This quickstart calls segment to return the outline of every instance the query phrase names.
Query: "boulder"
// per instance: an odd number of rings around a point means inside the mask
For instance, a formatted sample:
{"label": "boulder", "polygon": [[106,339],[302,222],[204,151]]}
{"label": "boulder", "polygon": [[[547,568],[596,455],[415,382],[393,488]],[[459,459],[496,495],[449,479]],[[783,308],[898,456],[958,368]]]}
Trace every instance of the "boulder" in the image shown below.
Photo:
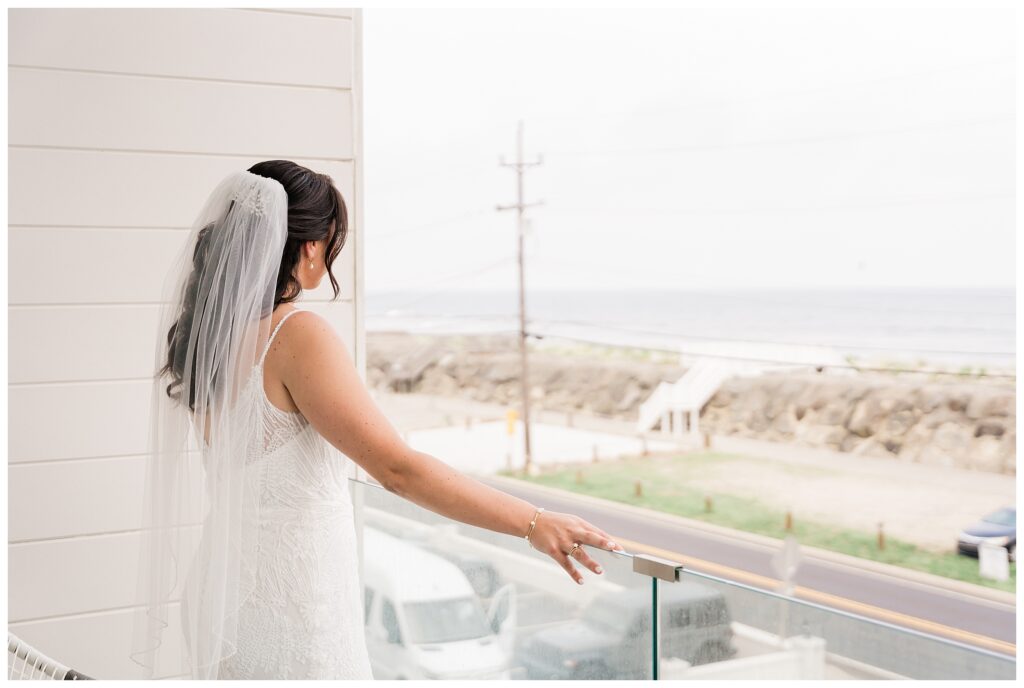
{"label": "boulder", "polygon": [[847,422],[846,427],[850,433],[862,438],[866,438],[875,434],[878,426],[884,415],[881,402],[877,397],[869,396],[857,402]]}
{"label": "boulder", "polygon": [[940,390],[933,387],[914,387],[911,393],[912,404],[924,414],[929,414],[943,406],[947,396]]}
{"label": "boulder", "polygon": [[981,390],[976,390],[969,398],[964,412],[967,418],[971,420],[978,420],[987,415],[987,409],[999,395],[997,391]]}
{"label": "boulder", "polygon": [[980,403],[979,417],[990,416],[1005,418],[1015,416],[1015,393],[1007,391],[999,391],[988,396],[984,403]]}
{"label": "boulder", "polygon": [[961,391],[957,391],[947,396],[946,403],[946,407],[950,410],[956,412],[963,412],[965,411],[970,400],[970,396],[968,393]]}
{"label": "boulder", "polygon": [[[794,373],[771,373],[726,379],[701,411],[701,427],[706,431],[839,449],[845,452],[927,463],[1015,473],[1015,386],[971,381],[908,382],[903,377],[869,374],[841,376]],[[368,385],[405,391],[460,396],[503,404],[517,403],[521,394],[519,345],[517,336],[462,336],[440,337],[394,333],[368,333],[366,380]],[[635,421],[638,409],[662,381],[675,382],[686,370],[674,362],[664,362],[566,357],[544,350],[531,352],[530,367],[531,396],[539,408],[564,411],[587,410]]]}
{"label": "boulder", "polygon": [[880,429],[880,433],[889,438],[893,438],[902,437],[915,423],[917,418],[913,410],[907,409],[903,409],[893,413],[883,420]]}
{"label": "boulder", "polygon": [[956,423],[946,422],[936,428],[929,444],[923,447],[918,457],[920,463],[940,465],[947,467],[965,467],[968,463],[967,458],[973,435],[969,429]]}
{"label": "boulder", "polygon": [[900,453],[900,458],[911,461],[918,461],[921,450],[930,442],[933,433],[933,429],[923,423],[919,422],[908,429],[908,430],[903,436],[902,447]]}
{"label": "boulder", "polygon": [[1005,422],[999,418],[988,418],[980,421],[975,427],[974,437],[991,436],[998,438],[1003,436],[1006,431]]}
{"label": "boulder", "polygon": [[880,458],[891,458],[891,454],[876,438],[871,437],[861,441],[854,449],[852,453],[856,455],[865,455]]}
{"label": "boulder", "polygon": [[847,419],[852,414],[852,409],[846,404],[838,400],[832,400],[817,412],[815,419],[816,423],[834,426],[845,426]]}
{"label": "boulder", "polygon": [[782,437],[785,438],[791,437],[797,424],[797,422],[790,408],[777,415],[771,425],[772,429]]}
{"label": "boulder", "polygon": [[968,450],[969,456],[968,467],[972,469],[993,472],[1002,472],[1005,459],[1001,440],[991,436],[981,436],[974,439],[971,443]]}
{"label": "boulder", "polygon": [[735,398],[731,392],[723,389],[719,389],[708,402],[707,406],[715,408],[728,408]]}
{"label": "boulder", "polygon": [[850,453],[856,453],[857,447],[865,441],[861,436],[852,433],[846,435],[842,440],[839,447],[839,451]]}

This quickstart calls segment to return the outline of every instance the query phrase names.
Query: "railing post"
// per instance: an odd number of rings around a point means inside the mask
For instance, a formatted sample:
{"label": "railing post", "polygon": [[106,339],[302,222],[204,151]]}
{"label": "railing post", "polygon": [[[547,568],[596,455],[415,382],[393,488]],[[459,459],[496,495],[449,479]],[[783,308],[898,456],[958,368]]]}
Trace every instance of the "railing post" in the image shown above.
{"label": "railing post", "polygon": [[658,592],[659,580],[656,576],[651,578],[652,584],[652,680],[659,680],[659,667],[660,663],[659,648],[660,614],[660,607],[658,599]]}
{"label": "railing post", "polygon": [[660,652],[660,607],[658,599],[659,579],[665,580],[669,582],[678,582],[684,566],[678,562],[651,555],[638,553],[633,555],[633,571],[651,577],[652,581],[652,680],[659,680]]}

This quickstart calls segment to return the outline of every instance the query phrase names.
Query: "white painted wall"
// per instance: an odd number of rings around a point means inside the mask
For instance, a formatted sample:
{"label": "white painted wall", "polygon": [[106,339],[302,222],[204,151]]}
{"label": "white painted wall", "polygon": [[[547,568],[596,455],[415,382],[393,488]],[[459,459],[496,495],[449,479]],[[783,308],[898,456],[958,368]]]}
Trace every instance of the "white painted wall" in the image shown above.
{"label": "white painted wall", "polygon": [[359,10],[309,9],[9,9],[9,629],[47,654],[87,674],[104,678],[129,678],[141,675],[128,656],[135,577],[152,348],[161,282],[206,196],[223,176],[265,159],[285,158],[332,176],[348,203],[352,231],[334,270],[341,287],[340,301],[332,302],[328,278],[298,305],[328,317],[346,341],[365,380],[362,279],[361,18]]}

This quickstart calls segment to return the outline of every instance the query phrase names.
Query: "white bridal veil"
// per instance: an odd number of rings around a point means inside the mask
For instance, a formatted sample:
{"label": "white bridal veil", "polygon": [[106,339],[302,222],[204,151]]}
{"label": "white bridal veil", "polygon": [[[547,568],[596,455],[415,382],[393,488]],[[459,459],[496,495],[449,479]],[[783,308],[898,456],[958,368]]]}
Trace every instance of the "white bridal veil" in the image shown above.
{"label": "white bridal veil", "polygon": [[253,402],[262,398],[249,392],[256,364],[269,335],[280,264],[287,235],[287,194],[280,182],[244,170],[224,177],[208,198],[165,279],[158,318],[150,409],[136,610],[132,635],[131,659],[144,667],[144,677],[216,678],[218,663],[236,651],[238,608],[251,590],[259,503],[248,458],[251,447],[261,447],[264,440]]}

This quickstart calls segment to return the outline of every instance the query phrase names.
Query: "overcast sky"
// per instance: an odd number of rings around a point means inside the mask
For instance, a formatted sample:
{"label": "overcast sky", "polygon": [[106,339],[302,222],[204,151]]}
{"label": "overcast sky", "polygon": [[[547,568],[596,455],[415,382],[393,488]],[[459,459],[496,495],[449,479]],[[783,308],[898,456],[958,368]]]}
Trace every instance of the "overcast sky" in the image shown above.
{"label": "overcast sky", "polygon": [[543,199],[544,205],[528,210],[527,283],[529,289],[947,286],[1008,287],[1014,285],[1015,27],[1011,10],[748,10],[441,10],[368,9],[364,11],[366,290],[515,288],[515,214],[494,209],[515,199],[515,172],[498,166],[499,156],[514,157],[516,120],[524,119],[527,159],[543,154],[543,164],[525,173],[527,201]]}

